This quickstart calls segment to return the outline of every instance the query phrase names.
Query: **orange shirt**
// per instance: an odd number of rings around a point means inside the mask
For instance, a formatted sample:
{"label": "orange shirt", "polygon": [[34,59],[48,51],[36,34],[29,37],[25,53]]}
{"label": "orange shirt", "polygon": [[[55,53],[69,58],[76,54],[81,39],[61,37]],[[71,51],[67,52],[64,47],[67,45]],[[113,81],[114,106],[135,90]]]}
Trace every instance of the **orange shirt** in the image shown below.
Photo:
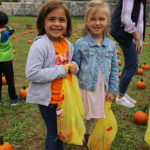
{"label": "orange shirt", "polygon": [[[62,38],[60,38],[60,42],[58,43],[53,43],[53,45],[55,49],[56,57],[55,61],[55,65],[66,65],[68,63],[69,57],[69,48],[67,42]],[[56,104],[63,99],[62,98],[61,96],[60,98],[61,92],[62,82],[62,78],[58,78],[60,79],[57,79],[53,81],[52,80],[51,89],[52,94],[51,101],[50,103],[54,103]]]}

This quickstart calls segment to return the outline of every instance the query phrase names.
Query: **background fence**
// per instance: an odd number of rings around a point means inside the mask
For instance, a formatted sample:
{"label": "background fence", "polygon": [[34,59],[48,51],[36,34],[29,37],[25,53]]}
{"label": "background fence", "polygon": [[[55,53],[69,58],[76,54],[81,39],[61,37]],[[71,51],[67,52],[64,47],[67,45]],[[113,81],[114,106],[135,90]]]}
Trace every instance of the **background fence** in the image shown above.
{"label": "background fence", "polygon": [[[41,8],[42,3],[46,1],[47,0],[0,0],[0,2],[2,5],[0,6],[0,10],[2,10],[8,14],[8,15],[25,16],[37,16],[40,6]],[[67,5],[71,13],[71,16],[76,17],[74,16],[78,16],[80,17],[84,16],[86,7],[88,1],[86,0],[75,0],[77,1],[70,0],[66,0],[68,1],[64,1]],[[112,14],[118,1],[119,0],[104,0],[109,3],[111,14]],[[147,3],[147,13],[146,11],[147,19],[147,24],[150,25],[150,0],[148,0]]]}

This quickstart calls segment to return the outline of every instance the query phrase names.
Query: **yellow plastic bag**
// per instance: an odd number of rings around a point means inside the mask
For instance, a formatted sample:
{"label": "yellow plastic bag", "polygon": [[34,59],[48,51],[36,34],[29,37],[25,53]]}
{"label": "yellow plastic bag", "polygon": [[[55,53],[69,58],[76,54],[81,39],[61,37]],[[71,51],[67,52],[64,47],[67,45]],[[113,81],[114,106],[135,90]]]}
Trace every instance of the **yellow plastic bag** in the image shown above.
{"label": "yellow plastic bag", "polygon": [[149,115],[148,120],[148,124],[146,132],[145,137],[144,139],[146,143],[150,146],[150,107],[149,109]]}
{"label": "yellow plastic bag", "polygon": [[89,138],[88,143],[89,150],[110,150],[111,145],[114,139],[117,132],[117,122],[113,113],[111,109],[111,102],[107,101],[105,103],[105,119],[100,119],[102,118],[98,119],[98,120],[94,129]]}
{"label": "yellow plastic bag", "polygon": [[57,123],[58,135],[60,139],[69,144],[81,145],[83,144],[82,140],[85,133],[84,118],[84,111],[82,101],[80,94],[80,91],[77,79],[75,75],[71,75],[67,78],[64,78],[63,80],[62,89],[61,93],[63,94],[60,96],[65,98],[60,102],[59,102],[57,109]]}

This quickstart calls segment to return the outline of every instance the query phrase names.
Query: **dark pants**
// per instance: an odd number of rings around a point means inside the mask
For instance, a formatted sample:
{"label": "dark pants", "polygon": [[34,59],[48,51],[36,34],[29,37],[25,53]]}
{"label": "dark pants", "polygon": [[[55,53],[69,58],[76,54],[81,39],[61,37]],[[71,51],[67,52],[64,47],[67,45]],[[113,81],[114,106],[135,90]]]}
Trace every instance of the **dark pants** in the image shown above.
{"label": "dark pants", "polygon": [[2,73],[4,74],[7,82],[8,88],[8,90],[9,96],[12,101],[13,98],[13,100],[17,99],[17,98],[14,82],[14,77],[13,66],[12,61],[7,61],[9,62],[0,62],[0,99],[1,97],[2,83]]}
{"label": "dark pants", "polygon": [[47,134],[45,140],[45,144],[46,150],[64,150],[64,145],[62,141],[58,138],[57,131],[57,123],[56,112],[57,104],[52,104],[48,106],[38,105],[41,115],[45,122],[47,130]]}
{"label": "dark pants", "polygon": [[138,68],[138,52],[136,51],[136,47],[134,43],[132,42],[130,47],[126,47],[121,45],[120,46],[122,49],[124,56],[124,67],[121,75],[119,89],[119,94],[123,96],[126,92],[132,78],[137,72]]}

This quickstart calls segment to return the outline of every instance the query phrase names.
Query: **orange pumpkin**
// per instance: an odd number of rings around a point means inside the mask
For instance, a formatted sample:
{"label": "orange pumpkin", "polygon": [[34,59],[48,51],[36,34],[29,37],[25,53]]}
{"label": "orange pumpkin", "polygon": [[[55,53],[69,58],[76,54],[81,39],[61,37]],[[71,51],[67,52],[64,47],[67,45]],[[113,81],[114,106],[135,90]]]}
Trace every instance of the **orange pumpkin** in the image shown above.
{"label": "orange pumpkin", "polygon": [[79,36],[76,35],[75,38],[78,39],[79,39]]}
{"label": "orange pumpkin", "polygon": [[120,59],[118,59],[118,65],[122,65],[122,63]]}
{"label": "orange pumpkin", "polygon": [[150,32],[149,31],[148,36],[150,36]]}
{"label": "orange pumpkin", "polygon": [[147,70],[149,70],[149,65],[145,63],[143,63],[142,68],[142,69]]}
{"label": "orange pumpkin", "polygon": [[147,123],[148,119],[148,115],[143,111],[138,111],[134,113],[133,118],[134,122],[136,122],[138,124],[143,125]]}
{"label": "orange pumpkin", "polygon": [[28,89],[24,86],[23,87],[20,91],[19,93],[20,97],[25,99],[27,96]]}
{"label": "orange pumpkin", "polygon": [[24,32],[24,35],[28,33],[26,32]]}
{"label": "orange pumpkin", "polygon": [[121,76],[122,72],[119,70],[119,79]]}
{"label": "orange pumpkin", "polygon": [[77,36],[77,34],[75,33],[71,34],[74,36]]}
{"label": "orange pumpkin", "polygon": [[35,31],[33,30],[29,30],[29,33],[33,33]]}
{"label": "orange pumpkin", "polygon": [[29,45],[30,44],[32,43],[32,40],[29,40],[27,41]]}
{"label": "orange pumpkin", "polygon": [[115,40],[114,42],[115,46],[117,43]]}
{"label": "orange pumpkin", "polygon": [[0,136],[0,150],[13,150],[13,149],[10,143],[6,142],[3,141],[3,136]]}
{"label": "orange pumpkin", "polygon": [[137,74],[139,75],[143,75],[144,71],[141,67],[141,65],[138,69]]}
{"label": "orange pumpkin", "polygon": [[116,51],[117,54],[120,54],[120,52],[118,48]]}
{"label": "orange pumpkin", "polygon": [[143,42],[143,46],[147,46],[149,44],[147,42]]}
{"label": "orange pumpkin", "polygon": [[146,88],[146,84],[143,80],[142,78],[140,81],[138,81],[136,86],[141,89],[145,89]]}
{"label": "orange pumpkin", "polygon": [[16,50],[15,49],[12,50],[13,52],[14,55],[16,52]]}
{"label": "orange pumpkin", "polygon": [[11,36],[14,38],[12,39],[16,39],[16,35]]}
{"label": "orange pumpkin", "polygon": [[2,76],[2,85],[8,84],[7,83],[5,76]]}
{"label": "orange pumpkin", "polygon": [[78,31],[79,30],[75,28],[74,31]]}

